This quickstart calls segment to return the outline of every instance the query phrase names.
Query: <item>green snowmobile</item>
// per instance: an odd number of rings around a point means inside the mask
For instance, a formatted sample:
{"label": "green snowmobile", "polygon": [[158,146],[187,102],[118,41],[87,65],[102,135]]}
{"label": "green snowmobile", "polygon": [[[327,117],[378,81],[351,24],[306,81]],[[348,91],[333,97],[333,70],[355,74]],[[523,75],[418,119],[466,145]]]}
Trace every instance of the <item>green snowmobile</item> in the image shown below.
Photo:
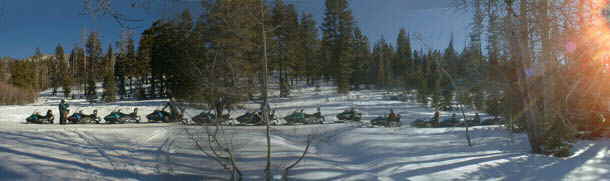
{"label": "green snowmobile", "polygon": [[54,117],[51,110],[48,110],[45,116],[40,115],[38,112],[33,113],[32,115],[27,118],[26,119],[26,123],[33,124],[53,124]]}
{"label": "green snowmobile", "polygon": [[128,114],[122,113],[120,110],[111,112],[110,114],[105,117],[104,118],[105,122],[111,124],[117,124],[134,123],[138,123],[140,122],[140,118],[137,114],[137,108],[135,108],[133,113]]}
{"label": "green snowmobile", "polygon": [[313,114],[309,114],[303,113],[303,110],[299,110],[301,111],[296,111],[289,115],[285,117],[284,118],[288,124],[322,124],[325,120],[325,118],[321,115],[321,111]]}

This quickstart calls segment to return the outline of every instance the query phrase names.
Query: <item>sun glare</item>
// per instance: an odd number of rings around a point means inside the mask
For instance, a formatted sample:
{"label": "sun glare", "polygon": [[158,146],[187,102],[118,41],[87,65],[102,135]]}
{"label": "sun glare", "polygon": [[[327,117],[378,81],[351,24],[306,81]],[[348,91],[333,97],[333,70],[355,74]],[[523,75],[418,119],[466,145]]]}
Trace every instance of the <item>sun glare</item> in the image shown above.
{"label": "sun glare", "polygon": [[587,0],[585,4],[588,10],[581,14],[580,15],[582,19],[583,26],[582,26],[585,34],[584,43],[590,45],[595,48],[596,51],[593,53],[592,60],[597,61],[604,64],[607,64],[610,57],[610,26],[606,12],[608,7],[609,0]]}

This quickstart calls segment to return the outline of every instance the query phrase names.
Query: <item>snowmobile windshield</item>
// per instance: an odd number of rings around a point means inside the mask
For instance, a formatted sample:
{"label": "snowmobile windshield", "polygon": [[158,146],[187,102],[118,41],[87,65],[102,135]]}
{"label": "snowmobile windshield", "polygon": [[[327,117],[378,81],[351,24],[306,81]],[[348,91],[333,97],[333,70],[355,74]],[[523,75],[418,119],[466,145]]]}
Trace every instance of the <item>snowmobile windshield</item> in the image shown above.
{"label": "snowmobile windshield", "polygon": [[115,113],[112,114],[112,118],[113,117],[117,119],[121,117],[121,115],[120,114],[115,112]]}
{"label": "snowmobile windshield", "polygon": [[32,120],[36,120],[40,117],[38,115],[35,114],[31,115],[28,119]]}
{"label": "snowmobile windshield", "polygon": [[300,119],[304,119],[305,118],[305,114],[303,113],[298,113],[297,112],[296,117]]}

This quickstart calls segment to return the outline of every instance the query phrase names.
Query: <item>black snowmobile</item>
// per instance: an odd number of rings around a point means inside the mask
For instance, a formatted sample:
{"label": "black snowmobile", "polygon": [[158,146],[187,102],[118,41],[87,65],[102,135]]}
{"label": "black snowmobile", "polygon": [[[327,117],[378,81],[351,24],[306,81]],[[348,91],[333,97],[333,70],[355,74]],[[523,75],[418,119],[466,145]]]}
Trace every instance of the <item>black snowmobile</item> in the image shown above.
{"label": "black snowmobile", "polygon": [[[198,115],[192,118],[192,121],[198,124],[213,124],[217,120],[217,116],[214,114],[210,112],[203,112]],[[220,117],[220,122],[223,123],[227,122],[230,126],[231,124],[230,120],[230,116],[229,114],[225,114]]]}
{"label": "black snowmobile", "polygon": [[180,114],[178,116],[181,118],[177,119],[172,119],[171,114],[171,113],[166,111],[160,110],[155,110],[155,111],[147,115],[146,117],[150,123],[157,123],[161,122],[166,123],[177,122],[181,122],[186,123],[187,120],[183,118]]}
{"label": "black snowmobile", "polygon": [[244,114],[236,118],[236,119],[240,124],[253,125],[263,125],[264,123],[262,120],[260,112],[248,112]]}
{"label": "black snowmobile", "polygon": [[[236,119],[240,124],[247,125],[265,125],[265,123],[262,118],[263,113],[259,111],[257,112],[248,112],[236,118]],[[270,113],[270,114],[271,125],[276,125],[280,124],[279,121],[275,115],[275,110]]]}
{"label": "black snowmobile", "polygon": [[54,116],[51,110],[48,110],[45,116],[40,115],[38,112],[33,113],[32,115],[27,118],[26,119],[26,123],[33,124],[53,124]]}
{"label": "black snowmobile", "polygon": [[101,120],[97,115],[97,110],[95,110],[92,112],[94,113],[89,115],[85,114],[81,111],[78,112],[73,114],[69,117],[67,119],[70,124],[98,124],[102,121]]}
{"label": "black snowmobile", "polygon": [[122,113],[120,110],[111,112],[110,114],[105,117],[104,118],[105,122],[109,124],[117,124],[134,123],[138,123],[140,122],[140,118],[137,114],[137,108],[134,108],[134,110],[132,113],[128,114]]}
{"label": "black snowmobile", "polygon": [[411,125],[412,127],[421,128],[431,128],[435,126],[436,125],[438,125],[438,121],[436,122],[432,119],[419,118],[412,122],[411,121]]}
{"label": "black snowmobile", "polygon": [[400,114],[391,115],[394,113],[390,113],[387,117],[383,117],[381,116],[371,120],[371,124],[374,126],[394,127],[400,127],[401,125],[400,118],[401,118]]}
{"label": "black snowmobile", "polygon": [[156,123],[159,122],[166,122],[164,123],[170,122],[170,113],[166,111],[156,110],[154,112],[147,115],[146,117],[148,120],[148,122]]}
{"label": "black snowmobile", "polygon": [[463,120],[459,118],[458,118],[456,114],[452,114],[451,117],[444,119],[439,122],[438,127],[453,127],[460,126],[462,124]]}
{"label": "black snowmobile", "polygon": [[341,121],[339,122],[348,121],[360,121],[362,116],[362,113],[358,112],[354,109],[347,109],[349,110],[345,110],[337,115],[337,119]]}

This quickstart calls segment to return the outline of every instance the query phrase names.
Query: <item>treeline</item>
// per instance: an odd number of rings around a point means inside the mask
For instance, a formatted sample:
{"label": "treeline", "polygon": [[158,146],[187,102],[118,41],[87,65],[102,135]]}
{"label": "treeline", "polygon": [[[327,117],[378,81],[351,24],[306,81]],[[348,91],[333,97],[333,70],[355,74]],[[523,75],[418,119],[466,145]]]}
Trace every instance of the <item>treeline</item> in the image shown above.
{"label": "treeline", "polygon": [[[84,47],[76,47],[66,56],[61,45],[57,46],[55,55],[39,60],[42,55],[38,51],[31,61],[17,61],[20,66],[11,71],[11,83],[16,86],[35,90],[52,88],[55,95],[59,87],[63,88],[65,97],[73,97],[71,88],[75,86],[91,101],[99,97],[96,83],[103,82],[102,98],[106,101],[129,98],[139,99],[169,97],[197,102],[237,101],[249,99],[260,93],[265,76],[262,70],[266,67],[272,72],[270,78],[278,83],[281,97],[287,97],[298,81],[303,81],[314,87],[322,81],[335,81],[339,93],[365,88],[404,90],[408,93],[417,93],[421,102],[427,103],[430,98],[435,106],[440,105],[441,99],[449,105],[454,98],[456,86],[449,83],[449,75],[463,84],[464,80],[481,80],[489,62],[484,60],[479,47],[473,45],[462,52],[456,52],[451,41],[446,50],[413,50],[411,37],[405,29],[401,30],[395,42],[391,43],[381,39],[371,46],[368,38],[358,27],[353,17],[347,0],[327,0],[323,22],[319,26],[310,13],[296,11],[296,7],[281,0],[276,0],[270,3],[261,5],[259,1],[202,1],[202,13],[195,17],[187,10],[174,18],[157,20],[141,34],[138,46],[131,36],[126,36],[114,46],[109,45],[104,54],[98,33],[89,33]],[[263,62],[265,54],[269,57],[269,64],[265,66]]]}
{"label": "treeline", "polygon": [[202,2],[203,13],[194,19],[188,10],[174,19],[157,21],[142,34],[139,51],[140,65],[148,64],[150,68],[149,84],[153,93],[171,94],[172,98],[215,104],[222,101],[229,102],[249,99],[261,92],[265,78],[263,74],[265,53],[269,58],[269,67],[272,79],[278,82],[281,97],[287,97],[299,80],[313,87],[324,81],[334,81],[340,94],[363,88],[390,89],[418,95],[421,103],[429,103],[433,106],[452,105],[457,98],[480,109],[488,108],[485,103],[490,93],[479,86],[490,79],[487,75],[488,69],[498,64],[488,60],[482,55],[480,40],[473,40],[471,44],[461,52],[454,49],[452,39],[445,50],[413,50],[411,37],[405,28],[401,30],[394,44],[382,39],[371,46],[368,37],[357,27],[347,0],[327,0],[323,22],[318,26],[310,13],[297,13],[295,6],[278,0],[261,7],[260,1],[206,1]]}
{"label": "treeline", "polygon": [[[170,90],[174,98],[206,98],[196,93],[223,92],[232,92],[236,94],[251,96],[260,92],[262,81],[265,77],[262,75],[264,54],[268,54],[271,77],[279,83],[280,96],[287,97],[298,81],[303,81],[312,87],[323,81],[335,81],[339,93],[347,93],[353,89],[370,88],[404,90],[416,90],[426,97],[431,97],[437,93],[454,94],[443,90],[451,90],[449,79],[440,69],[443,69],[457,80],[487,80],[485,73],[490,64],[481,54],[480,43],[467,48],[462,52],[458,52],[450,42],[446,50],[416,50],[412,48],[410,35],[405,29],[401,30],[396,41],[392,43],[381,40],[371,46],[368,37],[357,27],[347,0],[327,0],[324,18],[319,27],[310,13],[298,13],[294,5],[288,4],[281,0],[276,0],[262,8],[258,1],[204,1],[202,14],[195,18],[187,10],[174,19],[157,21],[142,34],[139,52],[147,52],[139,56],[143,64],[149,63],[153,90]],[[266,53],[264,44],[268,45]]]}
{"label": "treeline", "polygon": [[14,59],[7,57],[3,57],[5,58],[0,58],[0,89],[2,90],[0,93],[0,105],[5,105],[22,104],[33,103],[36,99],[39,93],[32,88],[36,87],[41,85],[39,84],[35,84],[27,85],[19,84],[25,87],[19,87],[13,84],[12,83],[14,78],[35,80],[41,78],[42,74],[31,73],[31,75],[25,76],[25,74],[21,74],[16,77],[12,76],[11,72],[19,67],[34,67],[37,65],[30,61],[19,63]]}

